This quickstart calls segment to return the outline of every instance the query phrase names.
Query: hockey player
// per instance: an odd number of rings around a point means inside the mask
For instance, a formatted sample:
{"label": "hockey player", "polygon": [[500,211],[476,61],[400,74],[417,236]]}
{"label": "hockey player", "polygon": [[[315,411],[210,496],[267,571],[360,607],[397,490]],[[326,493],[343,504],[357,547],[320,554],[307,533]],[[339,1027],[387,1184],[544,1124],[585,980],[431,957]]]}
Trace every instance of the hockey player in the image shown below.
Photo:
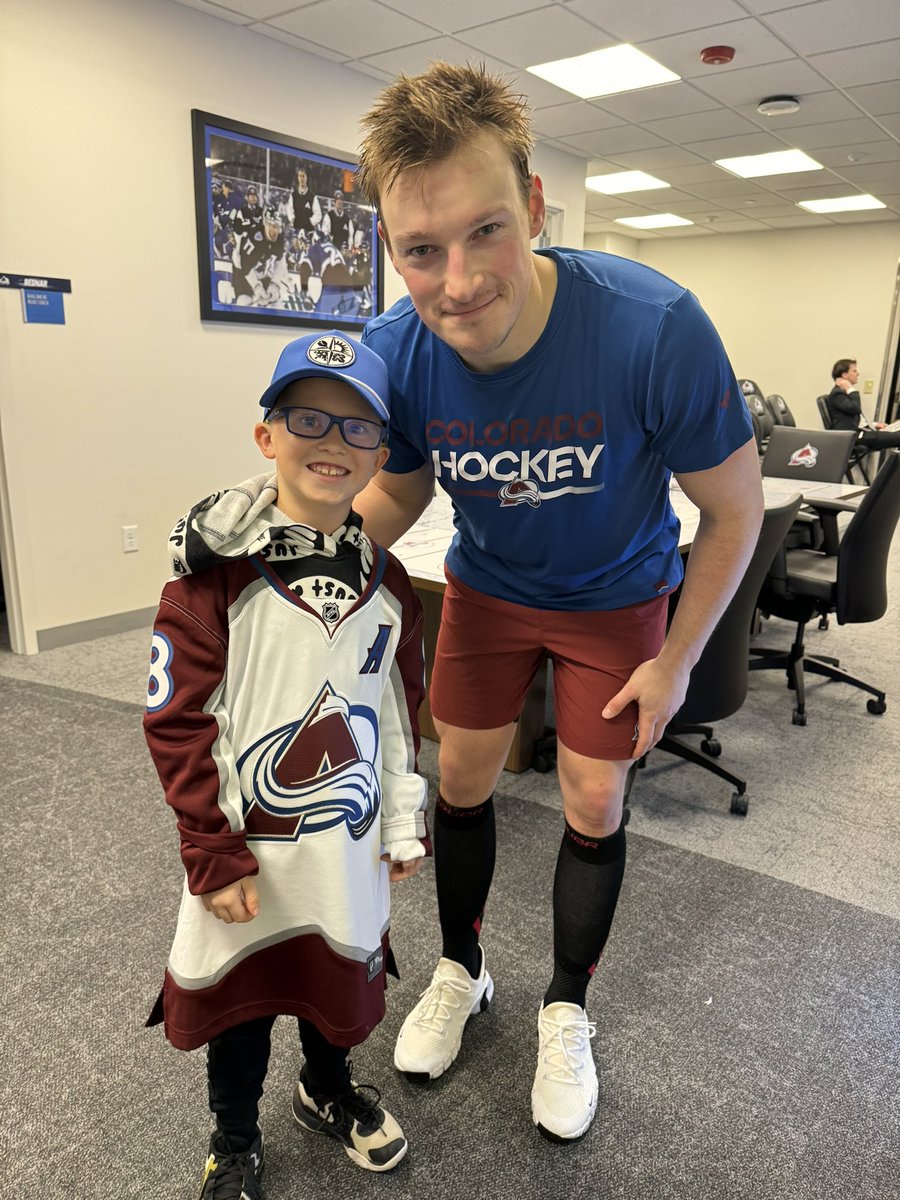
{"label": "hockey player", "polygon": [[283,307],[290,288],[286,258],[286,246],[282,228],[282,216],[274,206],[266,206],[260,227],[239,235],[233,254],[235,302],[238,306],[277,308]]}
{"label": "hockey player", "polygon": [[163,1021],[169,1042],[186,1051],[206,1044],[210,1109],[216,1117],[200,1197],[259,1199],[264,1153],[258,1118],[274,1019],[279,1013],[297,1018],[304,1061],[292,1098],[293,1117],[302,1128],[335,1138],[356,1165],[375,1172],[390,1171],[406,1154],[407,1140],[374,1088],[351,1080],[348,1048],[362,1042],[383,1017],[386,971],[395,972],[390,945],[388,883],[411,877],[430,848],[425,818],[427,784],[416,772],[418,706],[424,694],[421,605],[400,562],[365,536],[351,502],[387,459],[388,377],[382,360],[372,351],[335,333],[307,335],[284,348],[265,393],[253,437],[273,470],[200,501],[175,527],[168,543],[174,574],[165,587],[154,630],[145,732],[168,802],[177,814],[186,884],[161,996],[148,1023]]}

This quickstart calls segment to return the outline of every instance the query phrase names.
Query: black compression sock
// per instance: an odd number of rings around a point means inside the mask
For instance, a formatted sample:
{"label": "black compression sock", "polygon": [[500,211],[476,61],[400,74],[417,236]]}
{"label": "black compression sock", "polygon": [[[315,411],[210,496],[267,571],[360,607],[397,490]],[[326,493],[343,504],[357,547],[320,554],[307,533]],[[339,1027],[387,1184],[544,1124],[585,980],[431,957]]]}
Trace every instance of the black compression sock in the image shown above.
{"label": "black compression sock", "polygon": [[473,978],[478,976],[481,964],[478,943],[484,908],[490,887],[495,863],[496,838],[493,796],[475,808],[463,808],[450,805],[438,794],[434,824],[434,849],[437,895],[443,942],[442,955],[461,964]]}
{"label": "black compression sock", "polygon": [[544,998],[544,1005],[556,1002],[572,1003],[584,1008],[587,986],[606,943],[615,911],[625,867],[626,845],[624,825],[608,837],[596,838],[578,833],[567,822],[558,857],[553,890],[554,924],[554,974]]}

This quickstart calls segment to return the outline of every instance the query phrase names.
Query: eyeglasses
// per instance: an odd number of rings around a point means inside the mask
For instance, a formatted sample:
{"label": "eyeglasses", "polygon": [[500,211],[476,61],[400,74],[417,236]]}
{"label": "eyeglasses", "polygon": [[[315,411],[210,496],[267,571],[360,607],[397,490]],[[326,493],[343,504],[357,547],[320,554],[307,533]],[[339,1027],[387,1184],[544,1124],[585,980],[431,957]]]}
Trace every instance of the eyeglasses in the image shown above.
{"label": "eyeglasses", "polygon": [[333,425],[337,425],[345,442],[352,447],[364,449],[375,449],[383,442],[387,426],[383,423],[355,417],[341,417],[310,408],[286,406],[266,413],[265,420],[270,422],[283,416],[288,432],[296,436],[312,439],[320,439],[326,436]]}

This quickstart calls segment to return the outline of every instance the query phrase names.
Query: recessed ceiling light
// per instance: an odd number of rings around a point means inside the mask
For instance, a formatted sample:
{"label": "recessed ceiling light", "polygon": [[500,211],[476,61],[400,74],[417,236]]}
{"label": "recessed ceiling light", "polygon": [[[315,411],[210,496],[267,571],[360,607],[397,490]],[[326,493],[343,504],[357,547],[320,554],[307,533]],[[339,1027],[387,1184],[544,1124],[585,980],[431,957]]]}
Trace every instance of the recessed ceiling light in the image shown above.
{"label": "recessed ceiling light", "polygon": [[822,165],[798,149],[796,149],[716,160],[716,164],[731,173],[743,178],[749,178],[823,169]]}
{"label": "recessed ceiling light", "polygon": [[778,95],[761,100],[757,106],[757,112],[765,116],[778,116],[796,113],[800,108],[799,100],[794,96]]}
{"label": "recessed ceiling light", "polygon": [[588,176],[585,181],[585,186],[590,190],[609,195],[670,187],[671,185],[642,171],[625,171],[602,175]]}
{"label": "recessed ceiling light", "polygon": [[694,222],[673,214],[657,214],[640,217],[620,218],[615,222],[640,229],[649,229],[693,225]]}
{"label": "recessed ceiling light", "polygon": [[885,204],[867,193],[844,197],[798,202],[798,205],[814,213],[820,214],[886,208]]}
{"label": "recessed ceiling light", "polygon": [[569,92],[585,99],[639,89],[679,80],[680,77],[628,43],[576,56],[527,67],[528,71]]}

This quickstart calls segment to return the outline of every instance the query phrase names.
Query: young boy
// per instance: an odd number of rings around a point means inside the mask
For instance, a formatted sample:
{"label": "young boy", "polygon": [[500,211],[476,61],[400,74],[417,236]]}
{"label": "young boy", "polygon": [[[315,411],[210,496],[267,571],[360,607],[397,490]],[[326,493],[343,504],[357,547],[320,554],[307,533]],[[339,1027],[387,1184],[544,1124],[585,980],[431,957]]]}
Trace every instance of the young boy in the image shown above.
{"label": "young boy", "polygon": [[264,1143],[257,1121],[274,1020],[279,1013],[297,1017],[304,1062],[292,1099],[293,1115],[302,1128],[337,1138],[355,1164],[372,1171],[389,1171],[403,1158],[408,1145],[396,1120],[380,1105],[378,1089],[351,1081],[348,1048],[362,1042],[384,1015],[385,970],[396,974],[389,943],[389,882],[411,877],[430,848],[425,819],[427,784],[416,772],[418,707],[424,692],[421,606],[400,563],[364,535],[351,501],[385,463],[389,394],[386,366],[375,352],[336,333],[310,335],[289,343],[279,358],[253,437],[274,470],[204,499],[178,522],[169,540],[175,576],[165,586],[154,629],[145,734],[169,803],[177,814],[186,879],[176,932],[159,1000],[148,1024],[164,1021],[167,1038],[181,1050],[206,1045],[210,1107],[216,1121],[200,1195],[258,1200]]}

